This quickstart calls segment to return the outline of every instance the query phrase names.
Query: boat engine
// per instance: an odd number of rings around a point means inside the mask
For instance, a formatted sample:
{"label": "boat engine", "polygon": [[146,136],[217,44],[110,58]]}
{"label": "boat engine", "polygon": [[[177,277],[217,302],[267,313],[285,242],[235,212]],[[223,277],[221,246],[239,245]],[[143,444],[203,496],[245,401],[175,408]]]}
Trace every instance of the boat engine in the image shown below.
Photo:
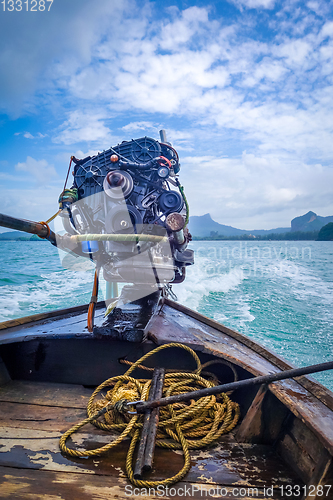
{"label": "boat engine", "polygon": [[72,252],[90,258],[103,273],[104,279],[108,282],[134,283],[135,299],[143,297],[155,290],[170,289],[170,284],[183,282],[186,266],[193,264],[193,251],[186,248],[191,237],[186,227],[188,220],[188,207],[183,189],[178,180],[180,168],[178,153],[165,139],[165,132],[161,131],[161,142],[149,137],[144,137],[129,141],[125,141],[94,156],[81,159],[72,158],[74,165],[73,175],[74,181],[71,189],[65,189],[59,199],[63,224],[67,233],[81,242]]}

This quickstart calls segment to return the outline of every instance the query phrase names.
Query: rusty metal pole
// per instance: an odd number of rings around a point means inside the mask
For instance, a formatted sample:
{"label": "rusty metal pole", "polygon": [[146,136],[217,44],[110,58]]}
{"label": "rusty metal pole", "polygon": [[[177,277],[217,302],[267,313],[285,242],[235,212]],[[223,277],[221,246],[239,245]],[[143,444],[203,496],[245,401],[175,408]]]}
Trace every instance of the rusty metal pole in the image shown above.
{"label": "rusty metal pole", "polygon": [[[142,431],[134,472],[134,479],[141,479],[143,470],[150,470],[152,465],[157,428],[158,422],[159,412],[150,410],[145,413]],[[153,374],[148,400],[148,401],[152,401],[156,398],[160,398],[162,394],[165,370],[164,368],[155,368]]]}
{"label": "rusty metal pole", "polygon": [[[152,469],[152,465],[154,456],[156,437],[158,427],[159,419],[159,408],[154,408],[151,413],[150,418],[150,422],[148,434],[146,444],[143,467],[143,471],[149,471]],[[165,370],[164,368],[160,368],[158,373],[156,386],[154,395],[154,399],[159,399],[162,397],[164,380]]]}
{"label": "rusty metal pole", "polygon": [[224,393],[230,390],[234,390],[245,387],[271,383],[277,381],[296,377],[309,374],[333,369],[333,361],[323,363],[279,372],[263,376],[256,377],[226,384],[207,388],[187,393],[166,397],[158,400],[143,402],[138,402],[135,406],[137,413],[143,413],[154,408],[180,402],[188,401],[192,399],[198,399],[207,396],[217,394]]}
{"label": "rusty metal pole", "polygon": [[46,238],[51,241],[52,244],[56,245],[56,240],[55,233],[47,228],[46,225],[40,223],[22,219],[15,218],[4,214],[0,214],[0,226],[6,227],[15,230],[17,230],[40,236],[42,238]]}

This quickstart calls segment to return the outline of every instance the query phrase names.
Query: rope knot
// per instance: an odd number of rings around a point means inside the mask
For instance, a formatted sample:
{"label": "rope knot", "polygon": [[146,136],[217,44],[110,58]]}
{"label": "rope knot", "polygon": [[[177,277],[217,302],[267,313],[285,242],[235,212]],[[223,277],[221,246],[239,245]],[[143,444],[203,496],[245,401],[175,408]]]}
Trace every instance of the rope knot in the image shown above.
{"label": "rope knot", "polygon": [[114,403],[114,410],[118,411],[119,413],[126,414],[127,412],[127,404],[129,401],[130,400],[124,398],[119,400]]}

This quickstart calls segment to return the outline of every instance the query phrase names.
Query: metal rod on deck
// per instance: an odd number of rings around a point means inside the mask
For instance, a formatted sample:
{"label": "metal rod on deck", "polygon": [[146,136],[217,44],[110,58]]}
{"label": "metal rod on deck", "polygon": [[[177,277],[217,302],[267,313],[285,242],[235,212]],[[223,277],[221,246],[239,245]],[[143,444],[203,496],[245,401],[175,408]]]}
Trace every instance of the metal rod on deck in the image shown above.
{"label": "metal rod on deck", "polygon": [[[158,407],[151,410],[149,430],[147,438],[145,452],[144,456],[143,471],[149,471],[152,469],[152,465],[154,456],[156,437],[158,427],[159,419],[159,409]],[[156,387],[154,395],[154,399],[159,399],[162,397],[164,380],[165,370],[164,368],[160,368],[157,376],[157,380]]]}
{"label": "metal rod on deck", "polygon": [[283,371],[269,375],[261,376],[221,385],[187,393],[171,396],[157,400],[144,402],[138,402],[135,406],[137,413],[143,413],[154,408],[180,402],[188,401],[192,399],[198,399],[207,396],[226,392],[230,390],[234,390],[245,387],[271,383],[277,381],[323,371],[333,369],[333,361],[324,363],[300,368]]}
{"label": "metal rod on deck", "polygon": [[0,214],[0,226],[6,227],[15,230],[17,230],[40,236],[42,238],[46,238],[50,240],[54,245],[56,242],[55,233],[49,229],[46,225],[40,223],[22,219],[15,218],[4,214]]}
{"label": "metal rod on deck", "polygon": [[[153,436],[156,437],[158,418],[156,422],[156,412],[149,410],[145,414],[139,447],[134,472],[134,479],[141,479],[143,470],[144,470],[146,463],[149,471],[152,464],[155,439],[152,441]],[[151,401],[157,397],[161,397],[161,389],[163,389],[164,375],[165,371],[164,368],[155,368],[153,374],[148,400]],[[147,443],[149,443],[149,447],[148,456],[146,452],[147,448]],[[159,391],[157,394],[157,387]],[[154,428],[156,424],[156,430]]]}

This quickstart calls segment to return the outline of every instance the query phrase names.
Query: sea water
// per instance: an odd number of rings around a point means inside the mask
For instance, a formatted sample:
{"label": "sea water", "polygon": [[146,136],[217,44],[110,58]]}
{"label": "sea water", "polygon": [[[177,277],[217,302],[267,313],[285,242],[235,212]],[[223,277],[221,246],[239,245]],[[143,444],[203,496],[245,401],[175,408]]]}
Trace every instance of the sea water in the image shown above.
{"label": "sea water", "polygon": [[[297,367],[333,360],[333,309],[332,305],[333,289],[333,242],[256,241],[195,241],[190,244],[195,253],[195,265],[188,268],[186,280],[182,284],[172,286],[179,302],[240,332],[280,355]],[[41,312],[73,306],[89,302],[93,283],[93,270],[77,271],[62,268],[57,249],[47,242],[1,241],[0,307],[0,321],[11,319]],[[333,390],[333,370],[312,376]],[[105,295],[105,282],[100,282],[100,299]]]}

